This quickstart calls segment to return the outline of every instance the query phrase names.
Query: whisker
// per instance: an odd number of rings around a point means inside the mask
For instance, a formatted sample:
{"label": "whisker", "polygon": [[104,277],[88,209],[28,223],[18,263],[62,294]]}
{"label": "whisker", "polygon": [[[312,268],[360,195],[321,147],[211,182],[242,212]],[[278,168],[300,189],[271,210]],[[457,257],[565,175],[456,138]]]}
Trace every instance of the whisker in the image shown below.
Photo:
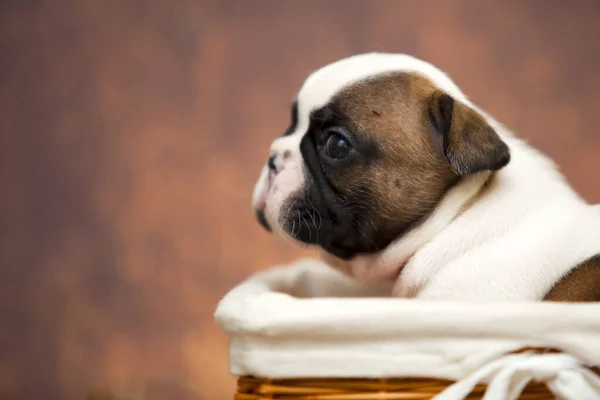
{"label": "whisker", "polygon": [[[314,225],[317,235],[317,242],[318,240],[318,230],[317,226],[316,221],[312,212],[309,212],[309,216],[310,216]],[[313,208],[314,210],[314,207]]]}
{"label": "whisker", "polygon": [[297,213],[299,225],[298,226],[298,233],[300,233],[301,229],[301,223],[302,225],[300,218],[300,214],[299,212]]}
{"label": "whisker", "polygon": [[[307,220],[303,217],[302,218],[302,219],[306,224],[308,228],[309,232],[309,241],[312,241],[312,230]],[[318,231],[317,234],[318,235]],[[316,237],[318,238],[318,236]]]}
{"label": "whisker", "polygon": [[[293,239],[295,235],[295,221],[296,220],[292,221],[293,225],[292,227],[291,234],[287,233],[283,223],[279,221],[279,225],[282,232],[282,236],[286,242],[290,243],[291,245],[295,245]],[[293,207],[295,206],[297,199],[295,199],[292,203],[288,208],[286,213],[285,222],[289,224],[289,215]]]}
{"label": "whisker", "polygon": [[[320,226],[316,227],[316,223],[315,222],[315,226],[317,230],[317,231],[321,228],[322,220],[322,218],[319,212],[310,199],[307,199],[311,206],[314,211],[315,211],[319,218],[319,225]],[[313,219],[314,221],[314,218]]]}

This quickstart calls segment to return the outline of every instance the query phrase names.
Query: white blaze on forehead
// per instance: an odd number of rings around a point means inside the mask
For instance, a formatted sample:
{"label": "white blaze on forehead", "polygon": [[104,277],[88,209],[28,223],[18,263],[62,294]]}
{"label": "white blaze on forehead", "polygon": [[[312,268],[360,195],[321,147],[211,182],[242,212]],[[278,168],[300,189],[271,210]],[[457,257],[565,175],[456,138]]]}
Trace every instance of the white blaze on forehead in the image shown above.
{"label": "white blaze on forehead", "polygon": [[417,73],[429,79],[438,87],[457,99],[466,100],[458,87],[439,69],[428,63],[410,56],[401,54],[367,53],[340,60],[330,64],[314,72],[307,78],[298,95],[298,123],[297,130],[293,133],[306,132],[308,126],[310,113],[324,106],[337,94],[345,88],[364,79],[389,72],[408,72]]}
{"label": "white blaze on forehead", "polygon": [[429,79],[439,88],[455,98],[468,102],[464,95],[446,74],[436,67],[426,62],[404,54],[368,53],[345,58],[327,65],[313,72],[305,81],[297,96],[298,116],[297,125],[290,135],[277,139],[273,147],[284,146],[290,149],[298,148],[301,139],[308,129],[310,113],[326,105],[337,94],[345,88],[362,80],[388,72],[409,72],[419,74]]}

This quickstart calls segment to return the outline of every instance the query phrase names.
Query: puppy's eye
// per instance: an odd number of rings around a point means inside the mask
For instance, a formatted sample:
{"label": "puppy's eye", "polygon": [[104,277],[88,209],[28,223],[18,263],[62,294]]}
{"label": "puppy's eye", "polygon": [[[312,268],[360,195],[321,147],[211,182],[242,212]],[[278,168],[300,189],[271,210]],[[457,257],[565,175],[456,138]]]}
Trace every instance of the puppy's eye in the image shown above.
{"label": "puppy's eye", "polygon": [[349,155],[352,148],[349,142],[345,137],[338,133],[333,133],[327,139],[325,147],[326,155],[331,158],[336,159],[340,159],[345,157]]}

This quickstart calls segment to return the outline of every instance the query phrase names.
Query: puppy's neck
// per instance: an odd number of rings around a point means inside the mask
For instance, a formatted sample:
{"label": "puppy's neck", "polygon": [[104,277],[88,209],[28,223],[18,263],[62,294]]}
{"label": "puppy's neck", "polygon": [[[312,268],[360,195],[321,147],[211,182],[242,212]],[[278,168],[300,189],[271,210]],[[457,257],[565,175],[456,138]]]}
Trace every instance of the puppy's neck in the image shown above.
{"label": "puppy's neck", "polygon": [[447,193],[429,217],[424,222],[389,245],[383,250],[377,253],[359,255],[349,260],[342,260],[326,252],[321,251],[321,258],[332,267],[336,268],[360,281],[369,282],[380,282],[390,280],[396,280],[401,272],[403,267],[414,254],[448,226],[451,222],[473,202],[492,177],[492,172],[485,171],[464,178]]}

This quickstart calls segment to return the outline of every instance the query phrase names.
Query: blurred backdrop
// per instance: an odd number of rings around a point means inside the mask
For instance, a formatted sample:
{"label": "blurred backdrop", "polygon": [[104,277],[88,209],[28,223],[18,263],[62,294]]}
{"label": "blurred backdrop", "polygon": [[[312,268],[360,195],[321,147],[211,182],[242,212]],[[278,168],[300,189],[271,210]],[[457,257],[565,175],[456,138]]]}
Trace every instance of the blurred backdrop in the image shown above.
{"label": "blurred backdrop", "polygon": [[377,50],[409,53],[433,62],[450,74],[474,101],[555,159],[573,185],[591,202],[600,202],[600,110],[600,1],[309,1],[75,0],[71,1],[6,0],[0,1],[0,399],[99,399],[110,393],[125,399],[231,399],[235,381],[228,375],[227,340],[212,320],[217,302],[230,288],[256,270],[314,253],[294,249],[268,235],[255,221],[250,205],[251,191],[272,139],[280,135],[287,126],[290,101],[308,73],[321,65],[358,52]]}

